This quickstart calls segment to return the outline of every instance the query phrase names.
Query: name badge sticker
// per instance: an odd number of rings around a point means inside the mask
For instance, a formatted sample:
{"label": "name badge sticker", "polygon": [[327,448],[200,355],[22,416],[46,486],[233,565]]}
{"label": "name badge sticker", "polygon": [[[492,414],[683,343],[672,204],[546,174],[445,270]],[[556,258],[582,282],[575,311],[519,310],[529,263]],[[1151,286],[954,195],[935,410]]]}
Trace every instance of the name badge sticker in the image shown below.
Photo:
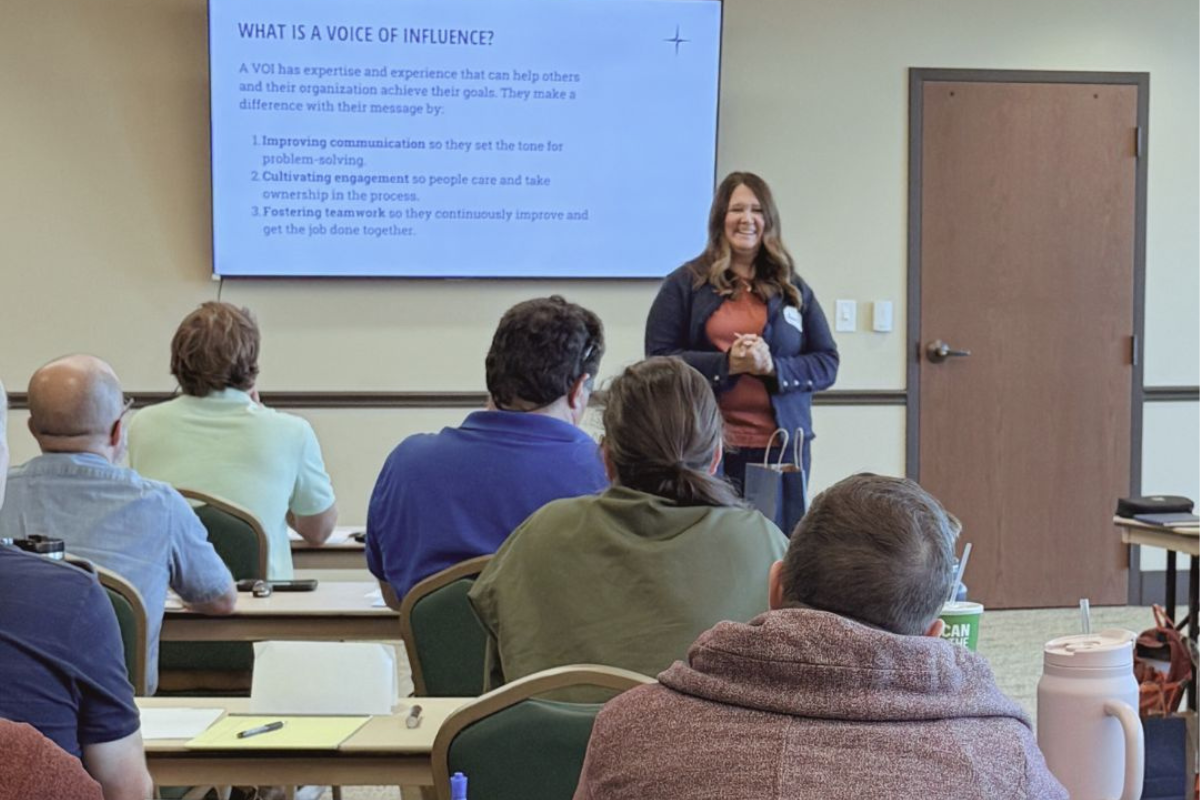
{"label": "name badge sticker", "polygon": [[793,306],[787,305],[783,311],[783,317],[785,321],[799,332],[803,333],[802,319],[799,310]]}

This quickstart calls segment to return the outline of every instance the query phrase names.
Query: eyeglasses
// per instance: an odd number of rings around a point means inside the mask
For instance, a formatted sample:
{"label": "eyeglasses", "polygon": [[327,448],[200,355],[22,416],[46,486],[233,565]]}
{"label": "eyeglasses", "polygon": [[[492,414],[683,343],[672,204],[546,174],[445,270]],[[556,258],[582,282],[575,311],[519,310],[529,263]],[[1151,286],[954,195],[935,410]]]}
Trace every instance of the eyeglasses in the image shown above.
{"label": "eyeglasses", "polygon": [[[580,357],[577,366],[577,375],[583,375],[587,370],[587,363],[592,356],[595,350],[595,342],[589,340]],[[591,390],[595,377],[589,373],[589,378],[586,384],[589,391]]]}

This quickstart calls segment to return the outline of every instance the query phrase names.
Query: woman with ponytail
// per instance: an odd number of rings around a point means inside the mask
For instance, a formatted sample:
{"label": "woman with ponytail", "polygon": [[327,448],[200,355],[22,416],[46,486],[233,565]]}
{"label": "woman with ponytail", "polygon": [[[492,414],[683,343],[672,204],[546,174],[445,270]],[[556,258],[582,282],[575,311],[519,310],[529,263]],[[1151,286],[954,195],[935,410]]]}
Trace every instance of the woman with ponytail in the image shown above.
{"label": "woman with ponytail", "polygon": [[653,676],[684,656],[697,635],[721,620],[747,621],[768,608],[764,584],[771,564],[782,557],[787,543],[782,533],[759,513],[742,507],[732,487],[716,474],[722,455],[722,422],[719,407],[703,375],[676,358],[650,358],[627,368],[608,388],[603,416],[605,431],[601,451],[612,486],[602,494],[554,501],[533,514],[506,540],[470,591],[470,600],[488,632],[489,688],[550,667],[576,663],[595,663],[617,666]]}

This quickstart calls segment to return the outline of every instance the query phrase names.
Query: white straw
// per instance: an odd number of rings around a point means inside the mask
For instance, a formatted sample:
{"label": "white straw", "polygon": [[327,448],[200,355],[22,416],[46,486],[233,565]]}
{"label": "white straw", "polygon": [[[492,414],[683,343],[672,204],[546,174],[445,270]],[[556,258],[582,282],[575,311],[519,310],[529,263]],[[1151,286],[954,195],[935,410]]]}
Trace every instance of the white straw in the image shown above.
{"label": "white straw", "polygon": [[1079,602],[1081,617],[1082,634],[1091,634],[1090,613],[1090,604],[1088,598],[1082,598]]}
{"label": "white straw", "polygon": [[953,602],[957,598],[972,547],[972,543],[966,543],[959,561],[958,567],[956,573],[947,602]]}

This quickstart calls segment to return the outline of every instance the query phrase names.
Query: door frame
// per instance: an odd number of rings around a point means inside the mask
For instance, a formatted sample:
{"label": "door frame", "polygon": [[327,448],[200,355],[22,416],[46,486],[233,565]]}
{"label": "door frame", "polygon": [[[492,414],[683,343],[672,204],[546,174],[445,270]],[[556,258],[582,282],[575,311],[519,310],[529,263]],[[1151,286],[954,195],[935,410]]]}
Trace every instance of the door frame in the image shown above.
{"label": "door frame", "polygon": [[[1149,78],[1147,72],[1095,72],[1015,70],[909,68],[908,244],[907,263],[906,476],[919,482],[920,412],[921,307],[923,89],[926,83],[953,82],[1066,83],[1132,85],[1137,87],[1137,106],[1135,210],[1133,281],[1133,359],[1129,495],[1141,494],[1144,337]],[[1128,602],[1132,604],[1140,601],[1143,590],[1139,547],[1129,547]]]}

